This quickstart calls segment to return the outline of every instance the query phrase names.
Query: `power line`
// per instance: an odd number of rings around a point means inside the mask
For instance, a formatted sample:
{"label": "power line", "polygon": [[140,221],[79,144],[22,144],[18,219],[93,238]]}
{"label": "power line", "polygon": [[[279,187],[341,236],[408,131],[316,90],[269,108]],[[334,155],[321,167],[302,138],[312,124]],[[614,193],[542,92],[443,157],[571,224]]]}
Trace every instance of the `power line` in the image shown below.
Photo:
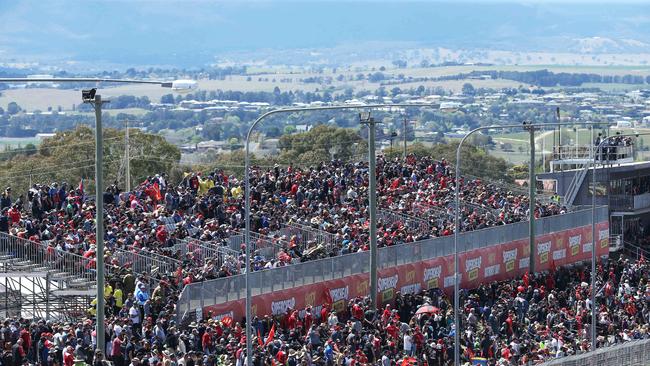
{"label": "power line", "polygon": [[[65,167],[71,164],[76,164],[83,163],[94,162],[94,158],[93,160],[88,160],[73,162],[65,164],[59,164],[36,168],[36,173],[33,172],[29,174],[21,175],[0,175],[0,179],[20,178],[23,177],[35,176],[47,174],[55,174],[60,171],[64,171],[78,169],[82,169],[95,166],[91,165],[73,166],[73,167],[57,169],[61,167]],[[118,159],[111,160],[104,160],[104,163],[110,163],[118,161]],[[43,168],[49,171],[42,172]],[[57,168],[56,170],[49,170],[49,169]]]}
{"label": "power line", "polygon": [[[0,151],[0,154],[10,154],[15,153],[32,152],[37,152],[42,150],[46,150],[53,149],[61,147],[70,147],[90,144],[94,144],[94,141],[87,141],[89,142],[84,142],[73,144],[68,144],[61,146],[62,145],[48,146],[42,146],[32,149],[12,149],[4,151]],[[114,138],[109,138],[103,140],[105,141],[109,141],[121,139],[116,137]]]}

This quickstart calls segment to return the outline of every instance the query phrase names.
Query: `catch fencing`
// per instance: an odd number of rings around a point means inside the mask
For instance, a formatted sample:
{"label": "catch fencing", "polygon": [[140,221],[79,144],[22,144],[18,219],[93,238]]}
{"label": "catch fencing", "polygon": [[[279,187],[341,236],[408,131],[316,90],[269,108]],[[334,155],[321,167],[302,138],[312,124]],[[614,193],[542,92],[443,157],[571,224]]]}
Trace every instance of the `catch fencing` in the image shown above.
{"label": "catch fencing", "polygon": [[181,261],[171,257],[147,251],[132,249],[128,250],[120,248],[114,248],[110,259],[115,260],[121,268],[130,268],[135,274],[145,274],[154,277],[158,274],[166,275],[175,272],[181,264]]}
{"label": "catch fencing", "polygon": [[[252,295],[256,296],[365,273],[369,272],[369,252],[362,252],[310,261],[251,273],[249,278]],[[187,285],[183,290],[177,304],[177,314],[179,321],[187,314],[199,308],[244,299],[246,294],[244,274]],[[378,252],[378,270],[388,269],[402,265],[420,262],[453,254],[454,240],[453,236],[428,239],[411,243],[380,248]],[[459,237],[459,252],[465,252],[523,240],[528,237],[528,222],[521,222],[508,225],[461,233]],[[591,210],[586,210],[565,214],[537,219],[535,228],[537,237],[547,236],[556,232],[582,228],[591,224]],[[607,207],[598,207],[596,216],[598,224],[607,221]]]}
{"label": "catch fencing", "polygon": [[396,225],[399,227],[404,227],[410,235],[411,235],[415,238],[420,237],[425,237],[431,235],[432,231],[432,228],[428,221],[422,219],[417,217],[407,215],[402,213],[386,210],[378,210],[377,215],[379,220],[383,221],[388,226]]}
{"label": "catch fencing", "polygon": [[619,345],[600,348],[593,352],[565,357],[546,362],[539,366],[581,366],[604,365],[631,366],[646,366],[650,365],[650,339],[644,339],[627,342]]}
{"label": "catch fencing", "polygon": [[229,268],[231,274],[236,274],[240,273],[239,257],[239,252],[228,247],[215,242],[203,241],[196,239],[178,239],[178,242],[175,246],[184,258],[189,253],[195,265],[201,266],[208,261],[213,261],[214,265],[220,268],[225,265]]}

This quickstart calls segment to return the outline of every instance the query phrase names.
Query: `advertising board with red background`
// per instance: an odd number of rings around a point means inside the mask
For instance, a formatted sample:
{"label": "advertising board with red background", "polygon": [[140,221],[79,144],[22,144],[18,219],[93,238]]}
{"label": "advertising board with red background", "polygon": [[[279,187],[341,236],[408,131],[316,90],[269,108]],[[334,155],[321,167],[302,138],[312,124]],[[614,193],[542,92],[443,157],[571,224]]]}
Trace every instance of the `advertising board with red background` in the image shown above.
{"label": "advertising board with red background", "polygon": [[[301,309],[311,305],[317,312],[322,305],[328,303],[336,310],[344,310],[349,299],[369,295],[369,274],[365,273],[265,294],[252,297],[252,316],[284,314],[288,308]],[[481,283],[520,277],[529,269],[529,243],[528,238],[478,249],[459,254],[459,262],[461,277],[461,287],[466,288],[475,288]],[[424,289],[439,288],[449,293],[453,292],[454,256],[450,255],[380,270],[378,276],[378,302],[388,303],[393,301],[397,292],[405,293],[416,293]],[[544,235],[536,237],[536,252],[534,256],[537,271],[546,271],[552,268],[591,259],[591,226],[589,225]],[[241,319],[245,313],[245,299],[204,307],[203,316],[218,317],[226,313],[235,319]],[[604,256],[608,254],[608,222],[602,222],[597,225],[597,256]]]}

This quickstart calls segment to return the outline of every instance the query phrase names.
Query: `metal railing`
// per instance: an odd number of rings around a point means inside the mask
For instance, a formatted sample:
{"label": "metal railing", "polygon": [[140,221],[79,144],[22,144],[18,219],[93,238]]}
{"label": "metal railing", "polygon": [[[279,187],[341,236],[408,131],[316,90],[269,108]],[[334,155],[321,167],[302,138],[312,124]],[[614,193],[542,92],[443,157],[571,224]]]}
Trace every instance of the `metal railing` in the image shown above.
{"label": "metal railing", "polygon": [[33,271],[38,271],[38,268],[46,268],[64,274],[69,275],[71,279],[82,279],[94,282],[96,277],[94,260],[82,256],[77,254],[62,250],[57,250],[55,246],[51,245],[47,242],[36,242],[10,235],[6,233],[0,233],[0,253],[31,262],[37,266]]}
{"label": "metal railing", "polygon": [[180,239],[179,247],[182,255],[184,256],[189,253],[196,265],[202,266],[206,261],[213,261],[216,266],[220,268],[221,266],[225,265],[231,270],[231,274],[240,274],[240,267],[238,258],[239,252],[213,242],[202,241],[197,239]]}
{"label": "metal railing", "polygon": [[635,203],[634,196],[630,195],[613,195],[613,194],[609,196],[609,205],[612,210],[617,211],[633,211],[635,208]]}
{"label": "metal railing", "polygon": [[557,359],[540,364],[540,366],[581,366],[604,365],[631,366],[645,366],[650,365],[650,339],[630,341],[619,345],[600,348],[593,352],[570,356]]}
{"label": "metal railing", "polygon": [[411,216],[401,213],[388,210],[378,210],[377,214],[378,218],[384,222],[388,226],[396,225],[400,226],[404,226],[407,230],[414,238],[431,236],[432,228],[428,221],[422,219],[417,217]]}
{"label": "metal railing", "polygon": [[638,261],[642,256],[644,259],[650,259],[650,249],[641,247],[641,246],[625,241],[624,240],[621,244],[623,252],[628,256]]}
{"label": "metal railing", "polygon": [[121,248],[114,248],[111,259],[116,259],[121,268],[131,268],[135,274],[146,274],[154,277],[157,274],[169,274],[174,272],[181,265],[181,261],[171,257],[134,248],[129,250]]}
{"label": "metal railing", "polygon": [[615,162],[619,160],[633,158],[634,146],[603,146],[602,151],[596,152],[597,145],[582,145],[580,146],[555,146],[553,149],[553,160],[593,160],[595,154],[597,154],[597,160],[602,161]]}
{"label": "metal railing", "polygon": [[[253,296],[350,276],[356,274],[369,273],[369,255],[367,251],[334,257],[330,257],[251,273],[249,279]],[[177,316],[181,319],[184,314],[206,306],[243,299],[246,293],[244,275],[239,275],[191,284],[184,288],[177,306]],[[432,238],[406,244],[383,247],[378,250],[378,270],[449,255],[453,253],[453,236]],[[460,250],[462,252],[527,238],[529,234],[527,222],[517,223],[461,233]],[[591,209],[536,219],[536,234],[541,235],[583,226],[591,224]],[[605,206],[596,209],[598,223],[608,219],[608,210]]]}
{"label": "metal railing", "polygon": [[289,224],[285,224],[279,231],[290,238],[294,234],[301,244],[305,247],[308,243],[317,244],[315,245],[321,244],[327,251],[335,248],[337,244],[336,235],[329,232],[317,229],[297,223],[293,223]]}
{"label": "metal railing", "polygon": [[564,204],[567,206],[572,206],[575,199],[583,183],[589,169],[587,169],[588,165],[587,165],[581,169],[574,174],[564,197]]}

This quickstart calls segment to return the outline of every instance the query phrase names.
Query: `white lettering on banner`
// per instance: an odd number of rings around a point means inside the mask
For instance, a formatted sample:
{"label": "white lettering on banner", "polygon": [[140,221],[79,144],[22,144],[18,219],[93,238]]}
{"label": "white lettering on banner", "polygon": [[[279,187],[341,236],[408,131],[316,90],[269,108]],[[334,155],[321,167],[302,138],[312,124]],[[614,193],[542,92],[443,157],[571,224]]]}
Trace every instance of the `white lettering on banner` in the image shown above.
{"label": "white lettering on banner", "polygon": [[454,285],[454,280],[455,276],[453,275],[451,276],[446,276],[444,279],[444,287],[450,287]]}
{"label": "white lettering on banner", "polygon": [[582,252],[584,253],[591,252],[592,250],[592,243],[586,243],[584,244],[583,245]]}
{"label": "white lettering on banner", "polygon": [[292,298],[271,303],[271,307],[272,313],[273,315],[277,315],[284,314],[288,307],[289,308],[293,309],[295,306],[295,298],[292,297]]}
{"label": "white lettering on banner", "polygon": [[581,235],[577,235],[575,236],[571,236],[569,239],[569,245],[571,246],[575,246],[580,244],[581,240]]}
{"label": "white lettering on banner", "polygon": [[424,281],[427,281],[431,279],[438,278],[440,277],[442,269],[442,266],[438,266],[434,267],[425,269],[424,274]]}
{"label": "white lettering on banner", "polygon": [[234,318],[234,312],[232,311],[225,313],[214,316],[211,318],[214,319],[216,321],[221,321],[223,318],[227,317]]}
{"label": "white lettering on banner", "polygon": [[500,265],[498,264],[496,265],[494,265],[486,267],[484,271],[484,276],[486,277],[490,277],[498,274],[500,269]]}
{"label": "white lettering on banner", "polygon": [[601,240],[605,239],[609,237],[608,230],[609,229],[604,229],[599,231],[599,240]]}
{"label": "white lettering on banner", "polygon": [[515,247],[515,249],[503,252],[503,261],[504,263],[515,260],[517,257],[518,250]]}
{"label": "white lettering on banner", "polygon": [[530,260],[531,259],[527,257],[519,260],[519,269],[521,269],[528,268],[529,266]]}
{"label": "white lettering on banner", "polygon": [[[322,305],[320,305],[312,307],[312,311],[311,312],[313,316],[314,316],[318,315],[319,317],[322,309]],[[303,319],[304,319],[306,313],[306,309],[303,309],[299,311],[299,317]]]}
{"label": "white lettering on banner", "polygon": [[407,294],[412,294],[419,293],[421,289],[421,284],[419,283],[414,284],[408,285],[401,287],[400,291],[402,295]]}
{"label": "white lettering on banner", "polygon": [[550,252],[551,247],[552,243],[551,241],[546,241],[548,242],[539,243],[537,249],[538,254],[541,254]]}
{"label": "white lettering on banner", "polygon": [[482,257],[479,257],[475,258],[466,260],[465,269],[466,271],[470,271],[477,268],[480,268],[481,266]]}
{"label": "white lettering on banner", "polygon": [[562,259],[566,257],[566,249],[560,249],[562,250],[557,250],[553,252],[553,260],[557,260]]}
{"label": "white lettering on banner", "polygon": [[342,300],[346,300],[348,299],[349,289],[347,285],[346,287],[338,288],[330,290],[330,294],[333,302],[336,302]]}
{"label": "white lettering on banner", "polygon": [[394,274],[396,275],[390,277],[384,278],[379,278],[378,281],[378,291],[383,291],[387,289],[396,288],[397,283],[399,278],[398,274]]}

